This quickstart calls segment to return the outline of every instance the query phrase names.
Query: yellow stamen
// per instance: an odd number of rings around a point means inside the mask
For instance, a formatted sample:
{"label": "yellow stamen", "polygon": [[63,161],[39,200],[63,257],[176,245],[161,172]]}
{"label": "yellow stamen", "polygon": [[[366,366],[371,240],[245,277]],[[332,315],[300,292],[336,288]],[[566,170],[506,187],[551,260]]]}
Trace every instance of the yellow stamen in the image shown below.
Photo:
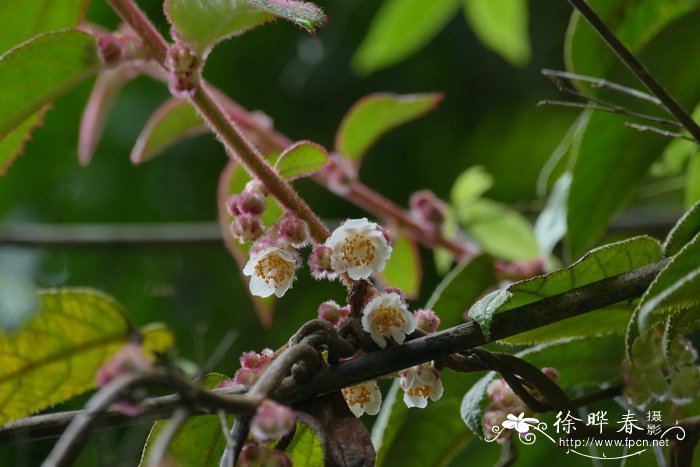
{"label": "yellow stamen", "polygon": [[360,384],[349,388],[342,389],[342,393],[348,404],[351,405],[359,404],[361,407],[365,407],[370,401],[371,396],[370,392],[364,384]]}
{"label": "yellow stamen", "polygon": [[405,324],[405,318],[398,308],[390,306],[380,305],[372,312],[372,323],[377,330],[379,334],[388,334],[392,326],[400,328]]}
{"label": "yellow stamen", "polygon": [[376,256],[376,251],[374,246],[368,238],[360,235],[354,235],[345,240],[340,250],[342,259],[346,262],[356,267],[372,264]]}
{"label": "yellow stamen", "polygon": [[294,268],[292,264],[276,253],[270,253],[258,261],[255,266],[255,274],[264,280],[266,284],[270,284],[270,281],[274,281],[275,285],[279,285],[283,281],[292,277],[294,272]]}

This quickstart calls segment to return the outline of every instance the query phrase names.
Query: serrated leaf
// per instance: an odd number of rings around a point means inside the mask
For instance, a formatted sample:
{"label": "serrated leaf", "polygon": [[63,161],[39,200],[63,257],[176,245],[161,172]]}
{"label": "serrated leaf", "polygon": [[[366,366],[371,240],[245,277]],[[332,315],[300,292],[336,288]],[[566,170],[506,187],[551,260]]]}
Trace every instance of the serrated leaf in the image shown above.
{"label": "serrated leaf", "polygon": [[33,283],[26,279],[18,276],[4,274],[0,273],[0,331],[9,335],[18,330],[24,323],[28,319],[38,310],[40,305],[36,289]]}
{"label": "serrated leaf", "polygon": [[[219,467],[221,458],[226,446],[226,440],[223,434],[219,415],[201,415],[188,418],[169,444],[166,458],[169,465],[173,467]],[[146,442],[141,459],[140,466],[148,465],[148,460],[153,446],[159,435],[169,422],[165,420],[154,423]],[[214,373],[207,375],[202,382],[203,387],[209,389],[216,388],[219,383],[228,379],[225,375]],[[227,421],[229,427],[233,427],[234,417],[229,414]]]}
{"label": "serrated leaf", "polygon": [[693,329],[700,321],[700,305],[697,305],[685,310],[674,314],[669,317],[665,326],[663,343],[666,359],[672,362],[673,360],[670,350],[671,344],[676,337],[685,333]]}
{"label": "serrated leaf", "polygon": [[305,424],[301,423],[297,423],[294,437],[286,449],[287,454],[290,456],[293,466],[310,467],[324,467],[324,462],[323,452],[319,438],[313,430]]}
{"label": "serrated leaf", "polygon": [[[628,200],[641,179],[645,176],[651,164],[662,152],[667,143],[665,139],[653,134],[640,133],[624,126],[626,117],[599,112],[592,115],[582,138],[573,170],[573,177],[568,204],[568,243],[574,256],[581,254],[600,236],[609,221]],[[696,26],[700,20],[700,11],[695,11],[669,24],[643,47],[639,55],[641,60],[685,108],[695,106],[700,99],[700,90],[695,80],[700,71],[700,50],[692,47],[676,48],[674,54],[667,54],[668,49],[678,44],[695,43],[700,37],[700,31]],[[625,80],[629,73],[620,63],[610,77],[614,81]],[[616,96],[616,103],[622,99]]]}
{"label": "serrated leaf", "polygon": [[540,256],[539,246],[530,222],[517,212],[498,202],[482,198],[475,201],[461,209],[457,214],[460,224],[479,244],[484,251],[498,258],[510,261],[519,261],[532,259]]}
{"label": "serrated leaf", "polygon": [[290,146],[281,153],[275,164],[275,167],[284,179],[291,180],[309,176],[322,168],[328,161],[328,155],[326,150],[321,146],[315,143],[308,141],[300,141]]}
{"label": "serrated leaf", "polygon": [[493,259],[490,255],[480,254],[454,268],[441,282],[433,292],[426,305],[426,309],[432,309],[441,318],[441,327],[445,329],[458,324],[464,320],[465,310],[490,287],[498,281],[493,272]]}
{"label": "serrated leaf", "polygon": [[526,0],[463,0],[464,9],[467,20],[480,42],[516,66],[522,66],[529,61],[531,52],[528,31],[528,6]]}
{"label": "serrated leaf", "polygon": [[[576,387],[610,384],[620,380],[620,363],[624,356],[624,342],[620,336],[602,336],[585,338],[563,339],[539,345],[523,350],[515,355],[540,368],[553,367],[559,372],[558,384],[565,389]],[[475,435],[483,439],[482,416],[486,406],[485,393],[489,383],[497,376],[495,372],[490,372],[470,388],[462,400],[461,411],[462,419]]]}
{"label": "serrated leaf", "polygon": [[[232,219],[228,214],[226,207],[226,201],[231,194],[240,193],[251,178],[236,160],[230,160],[222,172],[218,182],[217,203],[218,220],[225,246],[238,264],[242,279],[247,287],[249,282],[249,277],[242,274],[243,269],[248,260],[250,245],[241,245],[230,233],[229,226]],[[277,299],[273,296],[266,298],[262,298],[250,295],[251,299],[261,323],[268,328],[272,323],[274,309]],[[268,197],[266,210],[262,217],[263,222],[267,225],[274,223],[282,214],[282,209],[272,197]]]}
{"label": "serrated leaf", "polygon": [[[646,335],[654,324],[675,313],[690,309],[700,304],[700,233],[697,233],[694,238],[681,249],[660,272],[644,294],[636,310],[630,326],[637,326],[639,334]],[[636,333],[632,330],[628,330],[628,347],[633,343]]]}
{"label": "serrated leaf", "polygon": [[182,139],[198,135],[207,131],[207,127],[192,105],[186,100],[170,98],[159,107],[151,116],[141,132],[131,153],[131,161],[135,164],[139,164],[151,159]]}
{"label": "serrated leaf", "polygon": [[26,143],[31,139],[31,135],[34,130],[42,125],[45,114],[49,109],[50,105],[48,105],[43,108],[29,117],[4,137],[0,142],[0,176],[4,175],[17,157],[23,153]]}
{"label": "serrated leaf", "polygon": [[392,254],[385,267],[384,271],[380,274],[384,283],[388,286],[400,288],[405,293],[408,298],[415,298],[419,295],[423,272],[420,256],[417,244],[410,239],[402,235],[398,235],[394,237],[392,245]]}
{"label": "serrated leaf", "polygon": [[60,96],[97,72],[102,64],[94,37],[79,31],[62,31],[42,34],[0,56],[0,137],[4,137],[43,106]]}
{"label": "serrated leaf", "polygon": [[166,0],[164,7],[167,16],[173,28],[173,32],[178,38],[192,46],[199,53],[204,55],[217,43],[230,37],[240,35],[260,25],[278,18],[285,19],[298,25],[310,32],[314,32],[316,28],[322,26],[326,19],[322,10],[314,4],[287,0],[203,0],[195,2],[188,0]]}
{"label": "serrated leaf", "polygon": [[685,200],[685,205],[689,207],[700,201],[700,152],[696,152],[690,159],[686,175]]}
{"label": "serrated leaf", "polygon": [[668,235],[664,242],[664,256],[668,257],[676,254],[700,232],[700,201],[698,201],[688,210],[674,226]]}
{"label": "serrated leaf", "polygon": [[428,2],[421,0],[388,0],[383,2],[379,10],[372,20],[369,30],[352,59],[352,66],[355,71],[362,74],[368,74],[399,62],[418,51],[437,35],[456,13],[460,6],[460,0],[435,0]]}
{"label": "serrated leaf", "polygon": [[335,144],[336,151],[354,160],[361,159],[378,138],[392,129],[417,118],[434,109],[442,99],[442,95],[437,93],[400,95],[387,93],[378,93],[363,97],[352,106],[345,115],[336,135]]}
{"label": "serrated leaf", "polygon": [[[645,236],[641,236],[603,246],[593,250],[571,266],[551,272],[551,273],[515,283],[506,288],[494,292],[478,302],[470,309],[469,316],[478,322],[484,334],[488,337],[491,320],[495,314],[531,303],[613,276],[624,273],[661,259],[661,246],[657,240]],[[512,341],[533,342],[532,337],[537,336],[538,341],[560,338],[562,329],[557,323],[515,337]],[[599,323],[587,316],[592,323],[582,329],[572,326],[567,326],[571,336],[589,335],[608,330],[605,326],[610,323],[605,319]],[[617,318],[611,321],[617,326]],[[585,330],[585,334],[579,334]]]}
{"label": "serrated leaf", "polygon": [[[0,398],[3,402],[0,406],[0,425],[59,403],[93,388],[97,371],[134,333],[133,325],[121,306],[111,297],[89,289],[58,289],[39,292],[40,308],[21,330],[12,334],[0,334]],[[161,327],[143,331],[145,348],[162,351],[172,343],[172,335]]]}
{"label": "serrated leaf", "polygon": [[450,198],[456,211],[459,212],[469,207],[472,203],[478,199],[493,186],[494,180],[492,175],[482,166],[473,166],[468,168],[459,175],[453,184],[451,189]]}

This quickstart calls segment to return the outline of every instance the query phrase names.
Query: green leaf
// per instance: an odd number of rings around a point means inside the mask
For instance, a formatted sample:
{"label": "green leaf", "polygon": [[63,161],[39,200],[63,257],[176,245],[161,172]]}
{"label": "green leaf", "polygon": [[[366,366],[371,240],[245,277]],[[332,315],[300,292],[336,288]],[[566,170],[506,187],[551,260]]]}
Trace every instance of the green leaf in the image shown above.
{"label": "green leaf", "polygon": [[88,34],[78,31],[63,31],[43,34],[8,52],[0,58],[0,137],[4,137],[42,107],[71,89],[98,71],[102,64],[94,38]]}
{"label": "green leaf", "polygon": [[394,237],[392,245],[393,250],[390,258],[387,262],[384,271],[380,274],[383,280],[388,286],[400,288],[410,298],[414,298],[418,296],[420,289],[423,274],[420,256],[416,243],[410,239],[402,235],[398,235]]}
{"label": "green leaf", "polygon": [[458,324],[464,320],[465,310],[490,287],[498,281],[493,272],[493,258],[485,254],[480,254],[457,266],[441,281],[432,294],[426,305],[426,309],[432,309],[440,318],[442,328],[447,328]]}
{"label": "green leaf", "polygon": [[458,176],[452,186],[451,193],[451,201],[457,212],[460,212],[466,209],[471,205],[493,186],[494,180],[492,175],[482,166],[473,166],[468,168]]}
{"label": "green leaf", "polygon": [[40,306],[36,289],[33,283],[19,276],[9,275],[0,273],[0,331],[11,334],[21,328],[25,321],[31,317],[36,312]]}
{"label": "green leaf", "polygon": [[205,0],[193,2],[189,0],[166,0],[164,6],[166,14],[174,29],[173,33],[180,39],[189,44],[199,53],[205,55],[215,44],[232,36],[238,36],[264,23],[280,18],[290,21],[311,32],[325,23],[326,18],[321,9],[312,3],[282,0],[229,0],[225,1]]}
{"label": "green leaf", "polygon": [[323,467],[324,463],[323,450],[319,438],[313,430],[305,424],[301,423],[297,423],[295,433],[293,438],[286,450],[292,461],[292,465],[296,467]]}
{"label": "green leaf", "polygon": [[565,172],[555,183],[544,208],[536,220],[534,227],[534,232],[542,255],[546,257],[550,255],[559,241],[566,235],[566,212],[567,202],[571,180],[571,172]]}
{"label": "green leaf", "polygon": [[368,74],[399,62],[418,51],[431,40],[455,15],[460,5],[460,0],[435,0],[427,2],[423,0],[384,0],[373,19],[368,32],[352,60],[353,69],[357,72],[363,74]]}
{"label": "green leaf", "polygon": [[700,230],[700,200],[686,212],[682,217],[674,226],[668,235],[664,243],[664,256],[668,257],[676,254],[689,242],[693,239]]}
{"label": "green leaf", "polygon": [[[494,292],[478,302],[470,309],[469,316],[478,322],[484,334],[488,337],[491,320],[495,314],[531,303],[613,276],[624,273],[661,259],[661,247],[657,240],[645,236],[641,236],[603,246],[593,250],[571,266],[551,272],[551,273],[515,283],[506,288]],[[537,336],[537,341],[556,339],[562,337],[561,330],[568,331],[568,337],[590,335],[607,331],[608,319],[596,321],[588,314],[587,318],[591,323],[582,328],[567,326],[563,329],[556,323],[506,340],[512,342],[536,342],[531,336]],[[611,319],[614,324],[618,323],[618,319]]]}
{"label": "green leaf", "polygon": [[[668,24],[697,8],[700,4],[697,0],[622,0],[614,2],[607,0],[589,0],[589,5],[632,51],[636,53]],[[565,45],[565,60],[569,71],[601,78],[607,77],[616,65],[618,59],[587,22],[575,11],[570,22]]]}
{"label": "green leaf", "polygon": [[[582,253],[599,237],[612,217],[628,200],[634,189],[647,172],[651,164],[661,153],[668,141],[658,135],[641,133],[624,126],[625,117],[599,112],[592,115],[584,133],[573,170],[573,177],[568,204],[568,239],[572,254],[576,256]],[[677,44],[695,44],[700,38],[700,30],[696,26],[700,20],[700,12],[696,11],[670,24],[644,47],[639,58],[669,90],[684,107],[694,106],[700,99],[700,89],[697,85],[697,77],[700,72],[700,49],[692,47],[677,47]],[[628,71],[621,65],[617,66],[619,77],[628,76]],[[673,48],[676,52],[669,55],[668,48]]]}
{"label": "green leaf", "polygon": [[135,164],[139,164],[154,157],[181,140],[187,138],[201,134],[207,131],[207,127],[189,102],[181,99],[171,98],[166,101],[153,113],[144,127],[131,153],[131,161]]}
{"label": "green leaf", "polygon": [[44,116],[50,106],[48,105],[42,109],[30,116],[11,131],[0,141],[0,176],[4,175],[16,158],[23,153],[24,147],[31,138],[32,132],[43,123]]}
{"label": "green leaf", "polygon": [[[549,367],[555,368],[559,373],[558,384],[565,389],[577,387],[610,384],[620,380],[620,363],[624,356],[624,342],[620,336],[602,336],[585,338],[563,339],[525,349],[515,355],[540,368]],[[497,375],[492,371],[475,383],[464,396],[461,407],[461,418],[475,435],[483,439],[482,416],[488,402],[485,398],[485,393],[489,384]]]}
{"label": "green leaf", "polygon": [[526,0],[463,0],[465,14],[468,21],[477,37],[484,45],[500,55],[514,65],[523,66],[529,61],[531,52],[528,34],[528,6]]}
{"label": "green leaf", "polygon": [[[116,351],[132,338],[134,330],[133,325],[121,306],[113,299],[101,293],[87,289],[59,289],[39,292],[40,308],[18,333],[0,335],[0,400],[4,401],[0,408],[0,425],[49,407],[91,389],[95,386],[95,375],[102,364],[109,360]],[[172,344],[172,335],[160,326],[143,330],[144,346],[151,351],[163,351]]]}
{"label": "green leaf", "polygon": [[400,95],[387,93],[379,93],[366,96],[355,103],[347,112],[336,135],[335,145],[336,151],[354,160],[361,159],[378,138],[388,131],[417,118],[434,109],[442,99],[442,95],[437,93]]}
{"label": "green leaf", "polygon": [[[219,467],[221,458],[226,447],[226,440],[223,434],[219,415],[201,415],[189,418],[173,438],[168,447],[167,456],[168,465],[175,467]],[[153,446],[159,435],[169,422],[165,421],[159,421],[154,423],[146,442],[141,459],[140,466],[148,465],[148,460]],[[225,375],[213,373],[206,376],[202,382],[203,387],[209,389],[216,388],[219,383],[228,379]],[[228,426],[232,427],[235,418],[231,415],[227,417]]]}
{"label": "green leaf", "polygon": [[[639,334],[646,335],[653,325],[673,313],[684,311],[700,305],[700,233],[697,233],[694,238],[681,249],[660,272],[644,294],[635,312],[636,323]],[[635,332],[631,330],[629,336],[634,340]]]}
{"label": "green leaf", "polygon": [[49,31],[71,28],[76,26],[82,21],[87,4],[86,0],[24,0],[20,1],[8,1],[0,3],[0,54],[38,34]]}
{"label": "green leaf", "polygon": [[700,322],[700,306],[694,306],[689,309],[672,315],[668,318],[664,332],[664,336],[663,343],[665,355],[667,360],[672,362],[673,358],[670,352],[671,344],[676,337],[690,331],[697,326],[698,322]]}
{"label": "green leaf", "polygon": [[517,212],[498,202],[486,199],[478,199],[469,205],[462,208],[457,214],[460,224],[479,244],[484,251],[507,261],[518,261],[531,259],[540,256],[539,246],[530,222]]}
{"label": "green leaf", "polygon": [[685,206],[691,206],[699,201],[700,201],[700,151],[692,155],[689,162],[686,176],[687,178],[685,192]]}
{"label": "green leaf", "polygon": [[[217,201],[218,220],[225,246],[238,264],[242,279],[247,286],[250,278],[241,273],[248,260],[250,245],[242,245],[230,235],[229,226],[232,219],[229,215],[226,208],[226,201],[230,195],[242,192],[246,184],[252,179],[236,160],[230,160],[222,172],[219,179]],[[250,295],[251,299],[261,323],[268,328],[272,323],[274,309],[277,299],[273,296],[266,298],[262,298]],[[267,206],[262,218],[265,225],[272,225],[282,214],[283,210],[272,197],[267,197]]]}
{"label": "green leaf", "polygon": [[308,141],[300,141],[285,149],[276,161],[275,166],[281,176],[286,179],[292,180],[309,176],[324,167],[328,160],[328,155],[326,150],[321,146],[315,143]]}

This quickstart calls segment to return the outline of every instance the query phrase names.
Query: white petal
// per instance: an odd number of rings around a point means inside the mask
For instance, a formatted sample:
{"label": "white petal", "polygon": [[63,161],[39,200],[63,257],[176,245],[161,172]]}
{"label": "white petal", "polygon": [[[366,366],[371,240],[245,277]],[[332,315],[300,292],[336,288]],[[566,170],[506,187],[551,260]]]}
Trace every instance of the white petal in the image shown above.
{"label": "white petal", "polygon": [[398,328],[394,326],[391,326],[390,331],[390,333],[393,338],[398,344],[402,344],[404,341],[406,336],[404,332]]}
{"label": "white petal", "polygon": [[258,297],[265,298],[271,296],[275,292],[275,288],[269,284],[264,281],[260,276],[253,275],[250,280],[249,285],[249,289],[251,294]]}
{"label": "white petal", "polygon": [[366,413],[370,415],[377,415],[379,412],[381,408],[381,401],[382,403],[381,396],[379,398],[373,397],[369,401],[364,408],[365,412]]}
{"label": "white petal", "polygon": [[349,405],[348,403],[348,406],[351,411],[355,416],[359,418],[364,412],[363,408],[359,404],[355,404]]}
{"label": "white petal", "polygon": [[437,379],[434,384],[431,391],[430,397],[432,401],[436,401],[440,399],[442,396],[444,391],[444,387],[441,380]]}
{"label": "white petal", "polygon": [[369,222],[367,218],[361,218],[359,219],[349,219],[344,222],[337,230],[346,229],[364,229],[368,230],[372,229],[376,229],[376,224],[372,222]]}
{"label": "white petal", "polygon": [[347,266],[347,272],[351,279],[356,280],[366,279],[369,278],[373,271],[370,265],[363,265],[359,266]]}
{"label": "white petal", "polygon": [[374,332],[370,332],[370,336],[375,343],[381,348],[385,348],[387,344],[385,337],[379,334]]}

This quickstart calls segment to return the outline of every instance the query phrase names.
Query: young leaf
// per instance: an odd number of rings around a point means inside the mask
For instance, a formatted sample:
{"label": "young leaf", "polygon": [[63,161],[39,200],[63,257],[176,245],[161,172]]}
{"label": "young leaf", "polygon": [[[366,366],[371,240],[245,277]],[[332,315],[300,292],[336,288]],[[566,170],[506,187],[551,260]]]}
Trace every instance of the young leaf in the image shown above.
{"label": "young leaf", "polygon": [[[697,233],[694,238],[679,251],[662,270],[646,291],[635,311],[636,323],[640,334],[646,335],[651,328],[653,324],[665,318],[671,313],[682,312],[700,304],[700,233]],[[629,337],[634,337],[635,332],[631,331]]]}
{"label": "young leaf", "polygon": [[498,202],[481,198],[462,208],[457,214],[460,224],[479,244],[484,251],[507,261],[518,261],[532,259],[540,256],[539,246],[530,222],[517,212]]}
{"label": "young leaf", "polygon": [[[0,334],[0,397],[4,402],[0,408],[0,425],[51,406],[95,387],[95,376],[101,365],[110,359],[115,352],[133,336],[134,330],[133,325],[121,306],[111,298],[101,293],[87,289],[59,289],[39,292],[40,308],[18,332],[11,334]],[[144,346],[151,351],[163,351],[172,344],[172,335],[161,327],[143,330]],[[36,345],[40,336],[42,345]]]}
{"label": "young leaf", "polygon": [[689,209],[675,225],[667,237],[663,245],[664,251],[664,256],[668,257],[677,254],[687,243],[691,241],[700,230],[700,200]]}
{"label": "young leaf", "polygon": [[162,104],[151,116],[139,136],[131,154],[131,161],[135,164],[140,164],[154,157],[182,139],[198,135],[207,131],[207,127],[189,102],[180,99],[172,98]]}
{"label": "young leaf", "polygon": [[393,249],[391,257],[387,262],[384,271],[380,274],[383,280],[388,286],[400,288],[410,298],[415,298],[419,295],[423,272],[418,247],[414,241],[402,235],[398,235],[394,237],[392,245]]}
{"label": "young leaf", "polygon": [[[661,246],[656,240],[645,236],[641,236],[603,246],[593,250],[569,267],[551,272],[551,273],[515,283],[506,288],[494,292],[478,302],[470,309],[469,316],[477,321],[485,335],[488,336],[491,320],[495,314],[563,293],[574,288],[580,287],[605,278],[624,273],[661,259]],[[570,335],[577,336],[578,330],[572,327]],[[526,340],[528,332],[517,337]],[[541,330],[536,330],[540,335],[542,340]]]}
{"label": "young leaf", "polygon": [[164,6],[166,14],[173,28],[174,35],[194,48],[196,52],[206,55],[215,44],[230,37],[240,35],[264,23],[280,18],[290,21],[311,32],[325,23],[326,17],[321,9],[312,3],[284,0],[229,0],[225,1],[205,0],[194,2],[190,0],[166,0]]}
{"label": "young leaf", "polygon": [[[580,386],[589,386],[614,383],[620,379],[619,367],[624,355],[624,342],[619,336],[604,336],[574,339],[564,339],[532,347],[515,355],[540,368],[547,367],[554,367],[559,373],[558,384],[565,389]],[[495,372],[490,372],[471,387],[462,400],[461,411],[462,419],[475,435],[483,439],[483,428],[481,422],[486,405],[485,392],[490,382],[497,376]],[[595,362],[595,365],[582,365],[581,362]]]}
{"label": "young leaf", "polygon": [[[657,135],[638,132],[624,126],[625,119],[618,115],[599,112],[593,114],[583,135],[573,171],[573,176],[568,203],[568,239],[572,254],[576,257],[588,248],[603,231],[609,221],[627,201],[635,187],[646,174],[650,165],[661,153],[667,141]],[[644,47],[639,58],[650,69],[654,70],[654,76],[668,88],[681,105],[688,107],[694,106],[700,99],[700,91],[695,78],[700,72],[700,50],[693,48],[683,48],[672,54],[665,53],[675,44],[694,43],[700,38],[700,30],[696,26],[700,20],[700,10],[669,24]],[[624,76],[629,72],[619,65],[619,76]]]}
{"label": "young leaf", "polygon": [[530,59],[530,46],[528,34],[528,13],[526,0],[464,0],[464,10],[468,21],[476,35],[483,44],[516,66],[524,66]]}
{"label": "young leaf", "polygon": [[473,166],[468,168],[457,177],[452,186],[451,191],[450,198],[456,211],[460,212],[466,209],[471,205],[493,186],[494,180],[492,175],[482,166]]}
{"label": "young leaf", "polygon": [[26,143],[31,139],[31,135],[34,130],[42,125],[45,114],[51,106],[48,104],[29,117],[4,137],[0,142],[0,176],[4,175],[8,169],[10,165],[14,162],[15,158],[22,154]]}
{"label": "young leaf", "polygon": [[567,227],[566,222],[566,208],[571,180],[571,172],[566,172],[555,183],[544,208],[537,219],[534,226],[534,232],[543,256],[546,257],[550,255],[559,241],[565,236]]}
{"label": "young leaf", "polygon": [[62,31],[43,34],[11,50],[0,57],[0,138],[4,137],[43,106],[60,96],[97,72],[102,64],[94,38],[88,34],[78,31]]}
{"label": "young leaf", "polygon": [[295,433],[293,438],[286,450],[292,461],[292,466],[311,467],[324,467],[324,462],[323,452],[319,438],[314,431],[305,424],[301,423],[297,423]]}
{"label": "young leaf", "polygon": [[437,93],[400,95],[385,93],[379,93],[366,96],[355,103],[345,115],[336,135],[335,144],[336,151],[354,160],[360,160],[379,137],[392,129],[417,118],[434,109],[442,99],[442,95]]}
{"label": "young leaf", "polygon": [[[217,201],[218,220],[225,245],[239,266],[241,272],[248,261],[249,246],[240,244],[230,233],[229,226],[231,219],[226,208],[226,201],[231,194],[240,193],[251,178],[238,162],[231,159],[223,170],[219,179]],[[263,298],[251,296],[252,302],[262,325],[267,327],[271,325],[276,301],[274,296]],[[262,217],[264,225],[271,225],[282,215],[282,208],[272,198],[268,197],[266,210]],[[250,278],[242,274],[240,274],[247,287]]]}
{"label": "young leaf", "polygon": [[685,197],[685,202],[686,206],[691,206],[700,201],[700,152],[697,152],[691,156],[688,165],[686,178]]}
{"label": "young leaf", "polygon": [[493,257],[482,253],[455,267],[441,282],[436,288],[426,304],[426,308],[435,311],[440,318],[442,328],[447,328],[463,322],[465,310],[481,296],[486,290],[497,282],[493,272]]}
{"label": "young leaf", "polygon": [[388,0],[383,2],[379,10],[374,16],[368,32],[352,60],[354,70],[362,74],[368,74],[399,62],[421,49],[425,45],[453,18],[460,6],[460,0],[435,0],[427,2],[423,0]]}
{"label": "young leaf", "polygon": [[[174,437],[168,447],[167,456],[168,465],[174,467],[219,467],[221,458],[226,446],[226,440],[223,433],[220,419],[218,415],[201,415],[189,418]],[[154,444],[162,430],[170,422],[166,421],[157,421],[153,426],[148,436],[139,466],[147,465]],[[219,383],[228,379],[225,375],[213,373],[206,376],[202,382],[203,387],[209,389],[216,388]],[[233,427],[234,417],[229,414],[227,421],[229,427]]]}
{"label": "young leaf", "polygon": [[315,143],[307,141],[300,141],[285,149],[276,161],[275,166],[281,176],[286,179],[292,180],[309,176],[322,168],[328,161],[328,155],[325,149],[321,146]]}

